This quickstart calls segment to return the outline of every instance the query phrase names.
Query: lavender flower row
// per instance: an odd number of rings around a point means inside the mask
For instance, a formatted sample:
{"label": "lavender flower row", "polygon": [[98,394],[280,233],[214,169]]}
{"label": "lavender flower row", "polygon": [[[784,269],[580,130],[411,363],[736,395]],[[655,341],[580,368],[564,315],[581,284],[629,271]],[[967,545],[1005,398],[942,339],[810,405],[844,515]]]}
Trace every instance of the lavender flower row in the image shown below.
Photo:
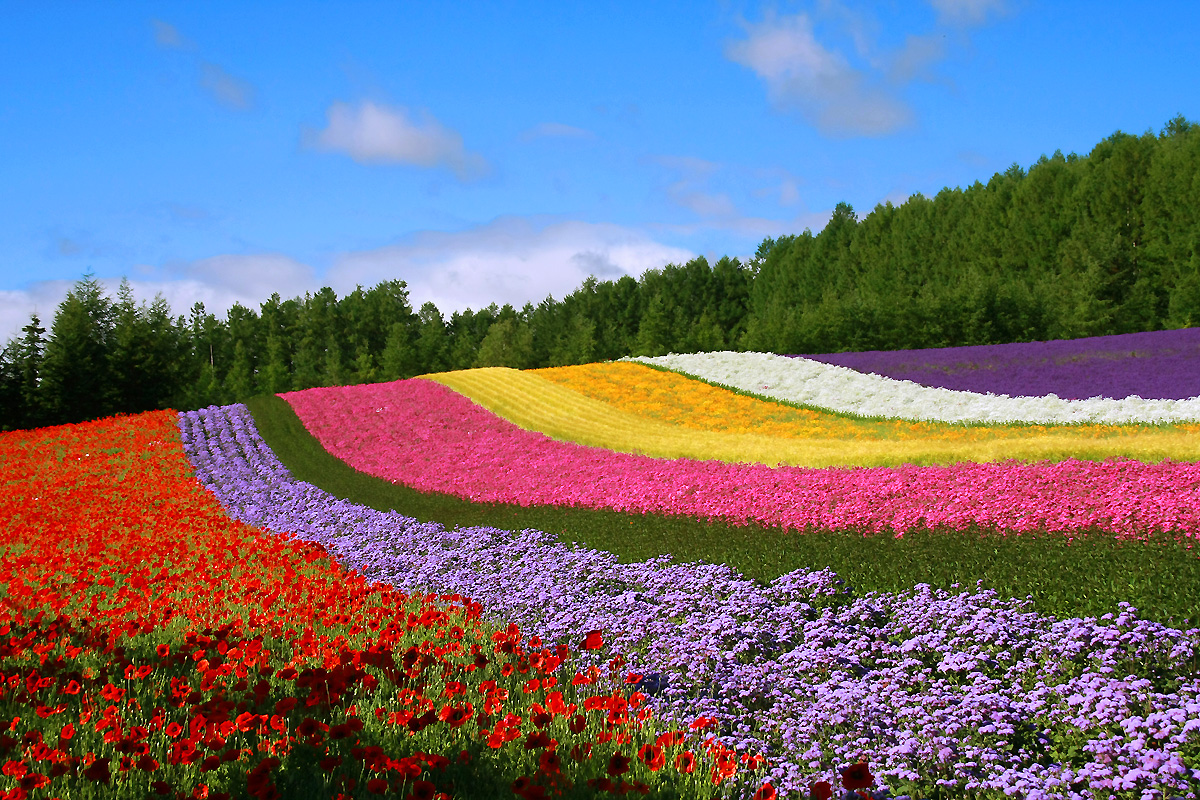
{"label": "lavender flower row", "polygon": [[1179,400],[1200,396],[1200,327],[1176,330],[1148,332],[1054,341],[943,348],[808,355],[804,358],[931,387],[963,391],[1033,397],[1053,394],[1065,399],[1142,397]]}
{"label": "lavender flower row", "polygon": [[1081,798],[1080,786],[1117,791],[1140,788],[1143,797],[1198,796],[1200,771],[1191,767],[1200,748],[1200,630],[1179,631],[1139,618],[1126,603],[1116,616],[1058,621],[1023,610],[1025,602],[999,600],[991,590],[953,595],[920,584],[908,593],[855,596],[830,571],[790,573],[761,588],[724,565],[670,565],[667,558],[621,565],[613,554],[564,545],[544,532],[444,527],[356,505],[293,479],[258,435],[244,405],[181,414],[181,437],[197,476],[238,520],[321,544],[346,567],[403,590],[464,594],[483,604],[489,616],[550,640],[577,645],[583,631],[604,629],[612,652],[622,652],[641,673],[659,718],[680,723],[705,714],[721,721],[725,744],[763,750],[775,757],[771,776],[784,791],[801,791],[813,780],[833,778],[834,769],[865,757],[882,784],[899,779],[934,781],[958,793],[984,790],[1029,798]]}

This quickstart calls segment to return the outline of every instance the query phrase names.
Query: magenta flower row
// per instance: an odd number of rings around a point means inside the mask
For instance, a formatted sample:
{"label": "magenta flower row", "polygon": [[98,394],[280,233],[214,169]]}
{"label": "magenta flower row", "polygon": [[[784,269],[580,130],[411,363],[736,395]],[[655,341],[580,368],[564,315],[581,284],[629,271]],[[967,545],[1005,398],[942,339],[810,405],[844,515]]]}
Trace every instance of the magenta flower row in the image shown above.
{"label": "magenta flower row", "polygon": [[414,379],[381,384],[312,389],[283,395],[305,425],[328,451],[362,472],[425,491],[436,491],[475,501],[579,507],[757,522],[791,528],[905,532],[922,526],[964,529],[972,525],[1014,532],[1042,529],[1066,533],[1094,528],[1140,537],[1151,531],[1200,533],[1200,464],[1172,462],[1149,464],[1131,460],[1046,462],[962,463],[945,466],[807,468],[646,457],[563,442],[520,428],[436,382]]}

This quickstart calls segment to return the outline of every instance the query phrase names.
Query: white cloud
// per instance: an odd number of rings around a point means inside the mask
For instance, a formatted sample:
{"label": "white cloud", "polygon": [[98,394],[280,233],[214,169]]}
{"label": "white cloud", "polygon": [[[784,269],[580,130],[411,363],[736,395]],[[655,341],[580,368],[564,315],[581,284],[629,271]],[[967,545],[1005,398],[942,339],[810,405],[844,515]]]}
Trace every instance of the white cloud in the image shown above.
{"label": "white cloud", "polygon": [[852,66],[841,54],[825,48],[816,38],[811,19],[803,13],[777,19],[770,12],[762,23],[745,25],[748,39],[731,43],[726,48],[726,56],[731,60],[750,68],[766,82],[770,99],[778,107],[797,110],[822,132],[831,135],[858,135],[875,136],[891,133],[910,124],[913,116],[908,106],[879,87],[870,84],[865,73]]}
{"label": "white cloud", "polygon": [[[314,269],[285,255],[274,253],[247,255],[220,255],[198,260],[181,267],[169,267],[165,272],[190,284],[212,287],[214,298],[247,298],[243,305],[251,303],[256,307],[274,292],[278,292],[285,299],[319,288],[319,280]],[[188,308],[195,301],[187,302]]]}
{"label": "white cloud", "polygon": [[[204,303],[206,310],[221,317],[236,303],[256,310],[275,291],[286,300],[322,286],[313,269],[286,256],[270,253],[254,255],[222,255],[184,264],[172,264],[162,268],[140,265],[135,268],[129,282],[137,301],[151,301],[159,292],[169,302],[173,316],[186,315],[197,301]],[[49,330],[58,306],[74,285],[75,281],[54,280],[34,282],[19,290],[0,291],[0,344],[18,335],[34,311],[40,316],[42,326]],[[122,276],[97,278],[111,299],[115,297]]]}
{"label": "white cloud", "polygon": [[[394,245],[340,254],[323,277],[306,264],[282,254],[220,255],[189,262],[135,267],[129,280],[136,299],[149,301],[160,291],[170,304],[173,315],[187,315],[194,303],[203,302],[207,310],[221,318],[235,302],[256,310],[275,291],[285,300],[329,285],[342,297],[359,284],[366,288],[392,278],[406,281],[414,308],[432,300],[447,317],[454,311],[507,303],[519,308],[529,301],[536,305],[549,294],[561,300],[591,274],[602,280],[640,273],[670,263],[684,263],[696,255],[693,251],[661,244],[643,232],[613,224],[510,216],[458,232],[421,231]],[[71,281],[38,281],[16,291],[0,291],[0,346],[18,334],[35,309],[48,330],[60,302],[75,283]],[[114,298],[121,276],[98,279]]]}
{"label": "white cloud", "polygon": [[558,123],[541,123],[521,133],[519,139],[523,142],[529,142],[539,138],[558,138],[591,139],[597,138],[594,133],[585,129]]}
{"label": "white cloud", "polygon": [[648,269],[692,259],[694,252],[661,244],[638,231],[611,224],[504,216],[484,225],[459,232],[421,232],[396,245],[341,255],[327,274],[327,282],[341,294],[359,284],[367,286],[392,278],[406,281],[414,307],[431,300],[446,314],[456,310],[484,308],[492,302],[522,307],[527,301],[536,304],[550,294],[561,300],[591,274],[600,279],[615,279],[626,274],[637,276]]}
{"label": "white cloud", "polygon": [[328,126],[315,135],[306,132],[305,138],[310,146],[323,150],[344,152],[359,163],[404,163],[429,168],[444,166],[453,170],[460,179],[468,179],[485,175],[491,169],[481,154],[465,151],[461,135],[445,127],[426,112],[422,112],[422,122],[413,122],[406,108],[393,109],[366,100],[355,109],[345,103],[336,102],[327,110]]}

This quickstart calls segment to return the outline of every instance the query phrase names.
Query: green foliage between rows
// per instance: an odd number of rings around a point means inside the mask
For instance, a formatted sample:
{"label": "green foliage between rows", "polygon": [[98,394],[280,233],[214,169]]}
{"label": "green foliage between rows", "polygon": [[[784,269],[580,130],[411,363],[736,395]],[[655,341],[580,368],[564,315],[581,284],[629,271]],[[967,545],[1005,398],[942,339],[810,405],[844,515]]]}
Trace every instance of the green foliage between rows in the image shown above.
{"label": "green foliage between rows", "polygon": [[647,515],[575,508],[523,507],[513,504],[476,503],[440,493],[422,492],[361,473],[328,453],[303,425],[288,403],[278,396],[256,396],[246,403],[262,436],[293,476],[353,502],[450,527],[488,526],[507,530],[540,529],[564,541],[611,552],[626,563],[669,553],[677,563],[723,563],[763,585],[793,570],[830,568],[858,593],[907,591],[920,582],[948,590],[973,590],[978,580],[1004,598],[1030,598],[1031,610],[1064,619],[1118,613],[1120,601],[1131,603],[1141,617],[1184,629],[1200,622],[1200,554],[1181,536],[1158,534],[1145,541],[1120,540],[1100,530],[1072,537],[1047,532],[1010,535],[978,529],[913,531],[900,538],[851,532],[815,531],[800,532],[752,524],[741,525],[676,516]]}

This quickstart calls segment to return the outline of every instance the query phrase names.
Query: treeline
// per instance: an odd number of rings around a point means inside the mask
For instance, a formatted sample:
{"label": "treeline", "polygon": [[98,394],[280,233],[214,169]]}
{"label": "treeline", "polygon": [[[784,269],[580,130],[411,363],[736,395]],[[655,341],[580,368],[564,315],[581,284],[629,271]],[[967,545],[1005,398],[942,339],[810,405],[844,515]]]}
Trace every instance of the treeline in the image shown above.
{"label": "treeline", "polygon": [[589,280],[561,301],[455,312],[447,320],[431,302],[413,310],[404,281],[389,281],[339,297],[329,288],[285,301],[275,294],[256,310],[236,304],[222,319],[196,304],[187,316],[172,317],[165,300],[136,304],[126,283],[111,300],[91,275],[76,284],[46,329],[37,315],[0,354],[0,428],[12,430],[167,407],[185,409],[235,402],[260,393],[391,380],[430,372],[498,365],[526,368],[584,363],[630,355],[734,349],[792,353],[955,346],[1069,338],[1200,325],[1200,127],[1179,116],[1154,135],[1113,134],[1085,156],[1044,156],[1027,171],[1017,166],[966,189],[944,189],[931,199],[916,194],[900,207],[884,203],[860,220],[850,205],[840,203],[823,231],[764,240],[748,265],[728,256],[711,265],[703,257],[613,281]]}

